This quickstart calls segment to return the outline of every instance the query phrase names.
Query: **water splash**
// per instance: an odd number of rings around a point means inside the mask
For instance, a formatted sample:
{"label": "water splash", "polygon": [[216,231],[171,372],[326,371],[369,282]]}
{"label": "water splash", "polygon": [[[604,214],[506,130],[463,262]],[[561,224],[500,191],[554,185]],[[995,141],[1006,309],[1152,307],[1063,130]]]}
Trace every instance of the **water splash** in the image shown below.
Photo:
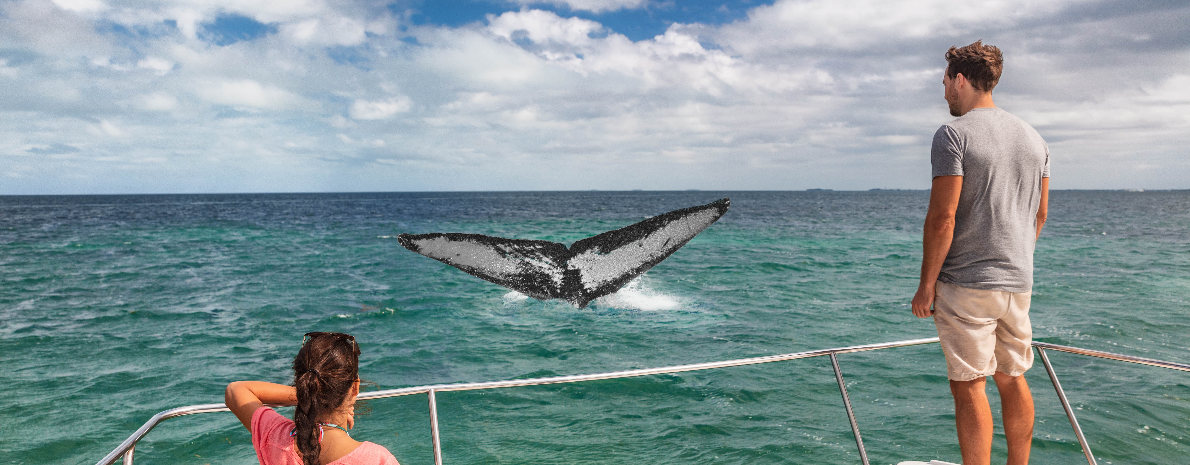
{"label": "water splash", "polygon": [[608,295],[597,300],[597,305],[608,307],[626,309],[635,309],[645,311],[654,311],[675,310],[681,305],[676,298],[659,292],[641,285],[641,281],[639,278],[632,281],[615,293]]}
{"label": "water splash", "polygon": [[511,291],[503,296],[504,305],[509,305],[522,303],[528,299],[528,296],[519,292],[515,291]]}
{"label": "water splash", "polygon": [[[680,302],[674,297],[656,291],[642,285],[639,278],[630,282],[615,293],[600,298],[595,301],[599,306],[611,308],[647,311],[657,311],[674,310],[680,307]],[[502,296],[503,306],[521,305],[530,298],[526,295],[515,291],[511,291]]]}

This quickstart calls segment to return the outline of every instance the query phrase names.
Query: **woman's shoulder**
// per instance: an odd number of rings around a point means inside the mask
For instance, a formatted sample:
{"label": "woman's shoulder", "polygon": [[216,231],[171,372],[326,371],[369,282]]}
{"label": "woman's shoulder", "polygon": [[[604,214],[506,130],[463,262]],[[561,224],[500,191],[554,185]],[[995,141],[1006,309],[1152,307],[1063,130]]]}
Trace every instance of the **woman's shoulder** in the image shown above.
{"label": "woman's shoulder", "polygon": [[253,412],[250,431],[254,448],[258,450],[262,450],[269,446],[280,448],[286,448],[292,446],[292,440],[289,434],[293,427],[293,421],[285,417],[268,407],[262,407]]}
{"label": "woman's shoulder", "polygon": [[364,441],[356,449],[346,456],[332,463],[334,465],[400,465],[395,458],[385,447],[375,443]]}
{"label": "woman's shoulder", "polygon": [[300,464],[301,460],[294,450],[292,438],[289,434],[293,427],[293,422],[270,408],[266,407],[261,407],[253,412],[251,433],[253,446],[256,451],[259,462],[263,464]]}
{"label": "woman's shoulder", "polygon": [[288,426],[292,428],[293,421],[281,415],[271,408],[267,407],[261,407],[252,413],[252,427],[249,431],[258,431],[263,428],[266,429],[272,429],[278,426]]}

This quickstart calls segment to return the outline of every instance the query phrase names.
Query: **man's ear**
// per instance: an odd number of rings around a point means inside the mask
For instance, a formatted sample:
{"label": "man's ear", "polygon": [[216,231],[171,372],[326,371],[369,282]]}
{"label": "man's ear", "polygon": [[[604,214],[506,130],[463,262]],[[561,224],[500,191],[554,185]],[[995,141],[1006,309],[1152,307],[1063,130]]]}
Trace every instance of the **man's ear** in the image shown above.
{"label": "man's ear", "polygon": [[955,79],[953,79],[956,89],[964,85],[970,85],[969,81],[966,78],[962,73],[956,73]]}

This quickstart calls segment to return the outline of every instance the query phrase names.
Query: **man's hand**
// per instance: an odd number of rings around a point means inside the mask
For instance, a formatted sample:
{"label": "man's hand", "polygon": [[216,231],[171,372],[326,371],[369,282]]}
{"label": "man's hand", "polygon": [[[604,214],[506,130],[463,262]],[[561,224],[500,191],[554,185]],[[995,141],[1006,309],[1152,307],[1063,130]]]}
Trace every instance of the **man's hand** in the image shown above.
{"label": "man's hand", "polygon": [[933,305],[935,294],[935,288],[930,288],[920,287],[912,300],[912,311],[914,315],[920,318],[926,318],[933,315]]}

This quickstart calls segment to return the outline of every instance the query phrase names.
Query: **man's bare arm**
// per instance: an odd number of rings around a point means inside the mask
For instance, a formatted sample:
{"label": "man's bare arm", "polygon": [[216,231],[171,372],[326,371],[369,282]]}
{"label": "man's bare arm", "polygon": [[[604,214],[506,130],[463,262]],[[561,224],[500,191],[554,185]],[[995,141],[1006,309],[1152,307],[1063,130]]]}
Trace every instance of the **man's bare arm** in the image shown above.
{"label": "man's bare arm", "polygon": [[955,224],[955,218],[963,181],[963,176],[940,176],[933,179],[929,205],[924,227],[923,242],[923,259],[919,287],[912,301],[912,310],[914,315],[920,318],[931,317],[937,279],[952,242]]}
{"label": "man's bare arm", "polygon": [[1041,232],[1047,218],[1049,183],[1050,177],[1042,178],[1041,191],[1041,196],[1038,210],[1036,216],[1036,238],[1039,238]]}

